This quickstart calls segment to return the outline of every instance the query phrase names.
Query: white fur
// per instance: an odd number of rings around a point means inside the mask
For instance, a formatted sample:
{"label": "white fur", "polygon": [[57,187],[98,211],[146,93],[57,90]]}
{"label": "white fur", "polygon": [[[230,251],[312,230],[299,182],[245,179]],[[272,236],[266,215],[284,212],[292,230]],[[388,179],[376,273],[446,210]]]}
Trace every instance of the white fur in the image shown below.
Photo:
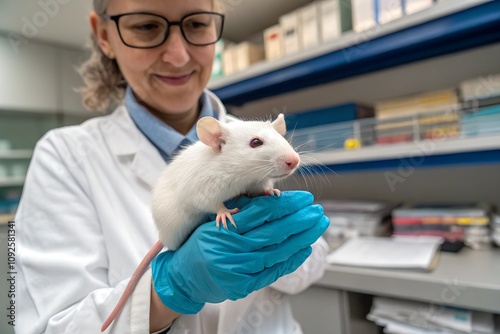
{"label": "white fur", "polygon": [[[152,204],[153,216],[159,232],[159,238],[163,245],[172,250],[177,249],[194,229],[200,224],[207,213],[215,213],[224,208],[223,202],[242,194],[261,195],[266,191],[272,190],[274,180],[290,175],[293,171],[286,165],[286,161],[298,159],[298,155],[278,131],[284,135],[286,129],[282,115],[274,122],[237,122],[221,124],[217,122],[214,126],[221,126],[221,152],[199,141],[184,150],[169,164],[160,177],[152,195]],[[257,137],[265,144],[255,148],[250,147],[250,141]]]}
{"label": "white fur", "polygon": [[[159,241],[155,244],[142,261],[132,276],[122,296],[112,312],[103,325],[101,331],[105,331],[122,309],[151,262],[161,250],[163,246],[173,250],[177,249],[195,228],[200,224],[207,213],[219,213],[225,210],[224,201],[245,193],[256,196],[266,192],[280,193],[273,189],[273,180],[290,175],[296,167],[287,166],[286,161],[299,165],[299,156],[282,136],[287,132],[283,115],[280,114],[275,122],[235,122],[223,124],[212,118],[202,118],[197,125],[198,135],[201,141],[182,151],[163,172],[152,194],[152,203],[153,217],[159,231]],[[249,146],[253,138],[259,138],[264,144],[256,148]]]}

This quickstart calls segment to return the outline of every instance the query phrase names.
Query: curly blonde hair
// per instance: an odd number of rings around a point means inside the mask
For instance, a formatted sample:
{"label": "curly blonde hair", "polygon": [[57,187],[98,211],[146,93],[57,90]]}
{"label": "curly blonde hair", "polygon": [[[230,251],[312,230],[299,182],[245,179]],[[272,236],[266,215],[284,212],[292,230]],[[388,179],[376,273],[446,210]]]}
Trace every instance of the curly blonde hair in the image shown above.
{"label": "curly blonde hair", "polygon": [[[108,58],[102,51],[98,45],[94,35],[92,33],[88,46],[90,50],[90,56],[88,60],[81,65],[78,71],[82,78],[85,86],[79,90],[83,97],[83,104],[86,109],[97,111],[104,111],[108,110],[116,103],[120,103],[123,98],[126,86],[126,82],[115,59]],[[108,0],[93,0],[94,11],[100,14],[105,12],[108,4]]]}
{"label": "curly blonde hair", "polygon": [[[86,109],[97,111],[106,111],[115,105],[122,102],[127,84],[116,60],[108,58],[102,51],[98,45],[93,33],[90,38],[89,46],[91,55],[88,60],[81,65],[78,71],[84,82],[85,86],[79,90],[83,97],[83,104]],[[93,9],[96,13],[101,14],[105,13],[108,5],[108,0],[93,0]],[[215,8],[219,8],[216,0],[211,1]]]}

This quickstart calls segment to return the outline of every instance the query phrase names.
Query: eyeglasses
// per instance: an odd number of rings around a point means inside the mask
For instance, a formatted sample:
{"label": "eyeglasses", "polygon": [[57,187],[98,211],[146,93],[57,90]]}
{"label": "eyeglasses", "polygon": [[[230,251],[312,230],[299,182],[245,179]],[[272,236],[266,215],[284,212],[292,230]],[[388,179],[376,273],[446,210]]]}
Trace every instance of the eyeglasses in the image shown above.
{"label": "eyeglasses", "polygon": [[110,16],[106,14],[100,14],[105,18],[109,19],[115,22],[121,39],[124,44],[133,48],[141,48],[145,49],[158,47],[164,43],[169,36],[170,27],[175,26],[179,27],[184,38],[189,44],[197,46],[204,46],[216,43],[221,38],[224,22],[224,15],[219,13],[211,12],[197,12],[184,16],[180,21],[174,22],[169,22],[164,16],[149,13],[137,12]]}

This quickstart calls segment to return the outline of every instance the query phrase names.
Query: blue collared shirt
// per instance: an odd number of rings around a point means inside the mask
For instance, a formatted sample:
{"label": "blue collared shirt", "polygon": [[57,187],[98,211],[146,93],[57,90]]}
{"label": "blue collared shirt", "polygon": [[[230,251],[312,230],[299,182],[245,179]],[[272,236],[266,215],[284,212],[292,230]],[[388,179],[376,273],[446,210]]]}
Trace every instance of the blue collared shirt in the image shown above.
{"label": "blue collared shirt", "polygon": [[[160,120],[148,111],[145,107],[138,103],[130,86],[128,86],[126,92],[124,102],[126,108],[132,119],[138,128],[159,151],[165,161],[170,161],[176,152],[185,146],[197,141],[196,126],[193,126],[185,136]],[[217,115],[214,110],[208,94],[204,91],[199,101],[201,109],[200,117],[211,116],[217,118]]]}

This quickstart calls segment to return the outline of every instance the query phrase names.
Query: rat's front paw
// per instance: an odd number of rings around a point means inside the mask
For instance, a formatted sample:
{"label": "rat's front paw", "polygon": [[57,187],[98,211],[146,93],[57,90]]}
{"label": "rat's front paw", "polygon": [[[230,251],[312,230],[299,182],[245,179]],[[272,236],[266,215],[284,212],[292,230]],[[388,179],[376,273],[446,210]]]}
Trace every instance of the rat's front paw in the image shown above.
{"label": "rat's front paw", "polygon": [[270,188],[265,191],[265,195],[268,196],[278,196],[278,198],[281,194],[281,191],[278,189]]}
{"label": "rat's front paw", "polygon": [[217,212],[216,221],[216,228],[220,228],[221,221],[223,226],[227,231],[228,229],[227,223],[226,219],[228,219],[235,228],[237,227],[232,216],[232,214],[234,214],[240,211],[238,208],[236,208],[231,210],[225,209],[220,210]]}

